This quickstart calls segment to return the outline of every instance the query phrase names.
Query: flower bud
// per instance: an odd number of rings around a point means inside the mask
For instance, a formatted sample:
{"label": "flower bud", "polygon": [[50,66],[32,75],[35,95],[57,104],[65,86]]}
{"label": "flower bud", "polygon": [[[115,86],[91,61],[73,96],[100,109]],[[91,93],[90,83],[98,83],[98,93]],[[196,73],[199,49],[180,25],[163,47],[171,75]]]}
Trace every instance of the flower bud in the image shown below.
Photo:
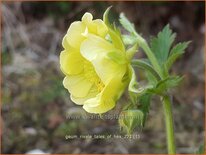
{"label": "flower bud", "polygon": [[119,122],[120,128],[124,129],[122,130],[128,133],[129,134],[131,134],[137,126],[138,127],[142,127],[143,125],[143,120],[144,116],[143,112],[137,109],[134,110],[130,109],[129,110],[125,110],[120,113]]}

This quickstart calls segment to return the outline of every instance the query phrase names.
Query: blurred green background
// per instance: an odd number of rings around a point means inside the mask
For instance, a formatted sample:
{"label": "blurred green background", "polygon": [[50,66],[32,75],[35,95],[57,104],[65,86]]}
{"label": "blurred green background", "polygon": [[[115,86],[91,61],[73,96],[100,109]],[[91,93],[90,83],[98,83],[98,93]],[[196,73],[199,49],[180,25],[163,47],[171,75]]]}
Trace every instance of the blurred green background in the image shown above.
{"label": "blurred green background", "polygon": [[[92,13],[95,18],[102,18],[102,14],[108,6],[112,5],[111,19],[118,22],[118,16],[120,12],[124,12],[129,19],[135,24],[137,30],[148,40],[150,35],[155,35],[169,22],[172,29],[177,33],[177,37],[176,41],[183,41],[192,40],[191,44],[187,50],[186,54],[173,66],[173,73],[184,75],[185,79],[182,85],[173,91],[174,99],[173,109],[178,153],[194,153],[203,142],[204,136],[204,86],[205,82],[204,77],[204,62],[205,8],[204,2],[3,2],[2,9],[2,47],[1,51],[2,61],[2,147],[2,153],[25,153],[37,149],[47,153],[159,153],[166,153],[166,142],[162,108],[158,99],[154,98],[152,102],[148,119],[145,128],[141,131],[136,130],[136,134],[140,134],[140,139],[129,140],[127,139],[76,139],[66,140],[64,135],[97,134],[121,134],[118,125],[117,120],[95,120],[81,119],[75,120],[67,119],[68,114],[80,115],[84,112],[82,108],[71,102],[67,90],[62,86],[63,75],[59,68],[59,54],[62,49],[61,42],[71,22],[81,19],[82,15],[87,11]],[[127,100],[127,96],[125,94],[118,104],[117,108],[109,113],[118,113],[121,107]],[[140,52],[137,57],[143,56]],[[139,71],[140,78],[141,80],[141,72]]]}

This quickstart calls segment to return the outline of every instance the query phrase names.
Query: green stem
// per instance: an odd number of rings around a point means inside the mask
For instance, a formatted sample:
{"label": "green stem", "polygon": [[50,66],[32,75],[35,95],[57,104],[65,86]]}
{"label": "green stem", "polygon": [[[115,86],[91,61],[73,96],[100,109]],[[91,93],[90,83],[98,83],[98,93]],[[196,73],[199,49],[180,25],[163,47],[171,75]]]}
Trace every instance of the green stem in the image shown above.
{"label": "green stem", "polygon": [[168,154],[175,154],[176,152],[175,142],[174,131],[173,118],[171,101],[169,96],[164,96],[162,99],[164,111],[165,118],[165,122],[167,135],[167,140]]}
{"label": "green stem", "polygon": [[136,34],[137,40],[137,41],[139,45],[144,51],[151,63],[154,67],[154,68],[160,76],[163,80],[164,74],[163,76],[162,70],[155,56],[149,47],[146,41],[138,34]]}

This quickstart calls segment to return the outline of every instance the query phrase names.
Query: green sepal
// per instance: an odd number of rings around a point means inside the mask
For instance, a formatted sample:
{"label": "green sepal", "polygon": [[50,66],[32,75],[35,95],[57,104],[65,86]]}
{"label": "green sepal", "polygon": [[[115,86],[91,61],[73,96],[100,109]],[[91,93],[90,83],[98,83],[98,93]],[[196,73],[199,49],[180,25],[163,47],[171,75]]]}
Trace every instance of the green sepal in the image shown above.
{"label": "green sepal", "polygon": [[115,63],[119,64],[123,64],[127,63],[126,57],[125,56],[122,52],[118,51],[112,51],[114,52],[109,52],[107,55],[109,59],[113,60]]}
{"label": "green sepal", "polygon": [[133,46],[129,48],[126,52],[126,56],[129,61],[133,58],[136,52],[138,52],[137,48],[138,50],[138,46],[139,45],[135,44]]}
{"label": "green sepal", "polygon": [[111,8],[111,7],[112,6],[108,7],[104,13],[103,18],[104,23],[106,24],[108,28],[108,32],[110,36],[112,42],[116,48],[123,52],[125,52],[125,49],[122,38],[121,37],[121,33],[119,29],[119,28],[116,27],[114,23],[112,24],[110,23],[108,15],[109,15],[109,12]]}

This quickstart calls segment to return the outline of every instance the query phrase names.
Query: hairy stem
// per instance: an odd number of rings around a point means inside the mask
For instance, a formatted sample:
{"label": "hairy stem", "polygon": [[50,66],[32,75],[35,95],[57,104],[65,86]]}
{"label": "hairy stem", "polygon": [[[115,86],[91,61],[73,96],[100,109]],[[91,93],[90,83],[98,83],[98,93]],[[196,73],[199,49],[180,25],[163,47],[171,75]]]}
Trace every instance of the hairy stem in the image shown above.
{"label": "hairy stem", "polygon": [[148,45],[146,41],[138,34],[136,34],[137,40],[137,41],[139,45],[144,51],[151,63],[154,67],[154,68],[160,76],[162,79],[164,75],[163,76],[162,70],[155,56]]}
{"label": "hairy stem", "polygon": [[164,96],[162,99],[164,111],[165,118],[165,122],[167,135],[167,140],[168,154],[175,154],[176,152],[175,142],[174,131],[174,127],[173,118],[171,101],[169,96],[167,95],[168,96]]}

